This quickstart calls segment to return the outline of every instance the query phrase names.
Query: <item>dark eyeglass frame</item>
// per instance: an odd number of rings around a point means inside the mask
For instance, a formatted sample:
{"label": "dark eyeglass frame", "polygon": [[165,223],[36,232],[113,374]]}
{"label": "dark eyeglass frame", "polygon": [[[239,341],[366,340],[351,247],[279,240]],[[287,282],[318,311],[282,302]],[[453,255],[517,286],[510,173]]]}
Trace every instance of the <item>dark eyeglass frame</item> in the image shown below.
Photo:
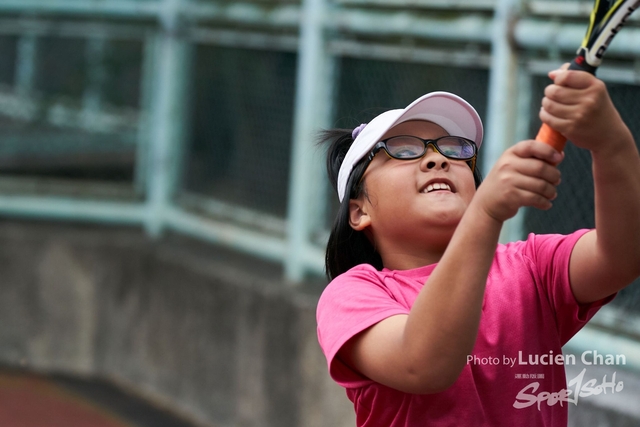
{"label": "dark eyeglass frame", "polygon": [[[468,163],[472,170],[475,170],[475,166],[477,158],[477,147],[474,141],[463,137],[448,135],[433,139],[424,139],[411,135],[397,135],[386,139],[379,141],[370,152],[368,156],[367,162],[370,162],[381,148],[391,158],[399,160],[413,160],[421,158],[427,153],[428,146],[432,145],[436,151],[448,159],[464,161]],[[421,141],[423,144],[423,151],[418,155],[407,157],[398,157],[391,154],[386,143],[393,139],[402,137],[405,138],[410,138]],[[437,142],[447,138],[455,138],[469,143],[473,150],[473,155],[466,157],[456,157],[446,154],[439,146]]]}

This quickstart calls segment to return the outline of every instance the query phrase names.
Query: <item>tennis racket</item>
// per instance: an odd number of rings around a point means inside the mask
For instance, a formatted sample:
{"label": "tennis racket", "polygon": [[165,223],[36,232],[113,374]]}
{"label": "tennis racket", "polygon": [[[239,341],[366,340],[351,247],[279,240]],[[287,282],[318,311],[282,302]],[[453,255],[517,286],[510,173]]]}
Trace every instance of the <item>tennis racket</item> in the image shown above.
{"label": "tennis racket", "polygon": [[[640,6],[640,0],[594,0],[594,5],[590,17],[590,23],[585,36],[576,56],[569,66],[569,70],[582,70],[595,75],[597,68],[601,63],[605,52],[613,38],[621,29],[630,15]],[[535,139],[547,143],[560,152],[565,148],[566,138],[560,133],[543,123]]]}

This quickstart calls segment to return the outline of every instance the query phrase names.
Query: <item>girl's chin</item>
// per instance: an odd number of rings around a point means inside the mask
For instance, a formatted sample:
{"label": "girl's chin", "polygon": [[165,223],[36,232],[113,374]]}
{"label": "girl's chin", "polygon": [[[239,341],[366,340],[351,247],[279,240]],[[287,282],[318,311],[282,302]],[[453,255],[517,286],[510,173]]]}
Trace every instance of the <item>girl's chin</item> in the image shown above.
{"label": "girl's chin", "polygon": [[427,217],[423,217],[421,223],[421,227],[432,228],[445,229],[451,227],[455,228],[459,223],[462,217],[462,213],[446,212],[436,212],[431,214]]}
{"label": "girl's chin", "polygon": [[423,206],[420,210],[421,216],[426,219],[436,222],[440,222],[443,221],[448,222],[452,220],[459,221],[464,213],[467,206],[458,200],[451,203],[442,203],[435,205],[430,204],[427,206]]}

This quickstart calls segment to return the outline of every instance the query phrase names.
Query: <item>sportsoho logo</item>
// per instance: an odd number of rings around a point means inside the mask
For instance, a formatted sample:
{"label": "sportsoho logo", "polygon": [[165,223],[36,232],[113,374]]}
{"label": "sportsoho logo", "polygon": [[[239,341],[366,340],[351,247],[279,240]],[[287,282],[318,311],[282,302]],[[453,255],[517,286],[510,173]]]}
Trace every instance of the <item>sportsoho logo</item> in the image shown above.
{"label": "sportsoho logo", "polygon": [[[578,405],[579,399],[602,394],[613,394],[621,392],[624,388],[624,381],[617,381],[616,376],[617,372],[612,372],[610,381],[607,374],[601,379],[587,379],[587,368],[583,368],[580,373],[567,382],[567,388],[555,391],[540,390],[541,386],[541,381],[533,381],[524,386],[517,394],[512,407],[522,409],[536,405],[539,411],[543,403],[550,406],[567,403]],[[578,358],[573,354],[555,354],[551,352],[544,354],[530,354],[526,355],[519,351],[517,357],[488,357],[482,358],[472,355],[467,356],[467,364],[478,365],[491,365],[512,368],[519,368],[530,371],[532,366],[540,368],[539,373],[515,373],[514,378],[518,380],[545,380],[545,367],[553,365],[576,365]],[[626,356],[621,354],[602,354],[592,350],[586,350],[579,357],[580,364],[587,366],[609,366],[626,365]]]}

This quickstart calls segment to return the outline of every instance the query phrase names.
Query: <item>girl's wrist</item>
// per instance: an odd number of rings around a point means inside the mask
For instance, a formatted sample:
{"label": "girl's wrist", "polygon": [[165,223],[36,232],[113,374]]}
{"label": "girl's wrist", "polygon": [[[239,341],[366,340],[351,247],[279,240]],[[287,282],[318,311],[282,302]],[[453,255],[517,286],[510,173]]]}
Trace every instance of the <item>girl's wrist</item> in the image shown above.
{"label": "girl's wrist", "polygon": [[627,128],[626,132],[622,133],[619,135],[612,135],[602,144],[590,150],[592,157],[603,160],[616,158],[622,156],[620,157],[638,156],[638,151],[631,133]]}
{"label": "girl's wrist", "polygon": [[629,150],[637,151],[634,138],[630,130],[623,121],[621,117],[618,115],[612,118],[609,122],[614,124],[610,126],[608,126],[609,131],[597,133],[603,136],[598,144],[594,144],[589,150],[593,156],[614,157],[621,152],[625,153],[629,153]]}
{"label": "girl's wrist", "polygon": [[469,221],[473,223],[475,227],[481,227],[488,230],[494,229],[499,233],[504,221],[487,209],[474,199],[469,206],[465,215],[469,217]]}
{"label": "girl's wrist", "polygon": [[491,192],[500,190],[495,188],[495,185],[491,186],[488,178],[478,189],[468,208],[468,213],[474,217],[474,221],[489,226],[494,226],[501,227],[504,221],[515,215],[518,211],[513,211],[513,207],[509,207],[500,202],[500,198]]}

